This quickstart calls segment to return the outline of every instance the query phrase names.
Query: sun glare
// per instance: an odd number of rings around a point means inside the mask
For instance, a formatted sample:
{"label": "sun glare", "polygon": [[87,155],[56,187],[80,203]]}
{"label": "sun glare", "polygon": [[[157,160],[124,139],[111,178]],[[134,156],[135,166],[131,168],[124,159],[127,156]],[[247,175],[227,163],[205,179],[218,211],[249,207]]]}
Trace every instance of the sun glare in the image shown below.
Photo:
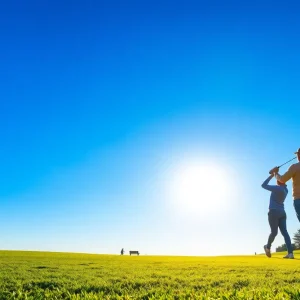
{"label": "sun glare", "polygon": [[226,175],[227,175],[223,168],[213,164],[189,164],[177,170],[171,185],[171,200],[175,207],[181,212],[189,215],[193,214],[200,215],[205,215],[222,211],[230,203],[230,183]]}

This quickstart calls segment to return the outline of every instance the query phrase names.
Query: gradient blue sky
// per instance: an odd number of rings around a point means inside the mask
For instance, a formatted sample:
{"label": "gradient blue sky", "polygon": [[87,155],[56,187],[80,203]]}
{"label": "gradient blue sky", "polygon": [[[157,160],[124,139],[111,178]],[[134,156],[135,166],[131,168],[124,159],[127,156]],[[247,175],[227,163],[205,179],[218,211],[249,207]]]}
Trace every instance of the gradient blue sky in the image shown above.
{"label": "gradient blue sky", "polygon": [[[250,254],[261,251],[269,232],[267,217],[269,194],[260,187],[270,168],[293,157],[293,153],[300,145],[299,134],[300,24],[298,2],[244,1],[10,1],[0,5],[1,64],[0,81],[1,117],[0,121],[1,139],[0,156],[1,162],[0,202],[1,249],[15,249],[107,253],[118,253],[123,246],[125,251],[137,249],[146,254],[210,255],[215,254]],[[225,199],[228,209],[220,215],[218,209],[207,218],[184,218],[174,213],[165,191],[181,165],[200,161],[219,165],[231,182],[232,200]],[[289,230],[292,235],[300,227],[294,212],[290,193],[286,202]],[[282,237],[278,236],[274,246],[284,243]],[[209,198],[202,200],[204,210]]]}

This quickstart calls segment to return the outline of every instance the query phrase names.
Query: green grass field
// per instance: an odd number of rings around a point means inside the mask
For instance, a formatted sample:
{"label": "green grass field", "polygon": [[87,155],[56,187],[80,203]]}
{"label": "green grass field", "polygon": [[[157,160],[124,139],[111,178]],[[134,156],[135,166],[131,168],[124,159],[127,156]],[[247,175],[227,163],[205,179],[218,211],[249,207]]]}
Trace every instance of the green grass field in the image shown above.
{"label": "green grass field", "polygon": [[0,281],[0,299],[300,299],[300,259],[300,253],[296,253],[296,260],[285,260],[281,258],[283,254],[278,254],[269,259],[262,255],[253,256],[211,257],[133,256],[96,255],[40,252],[0,251],[1,276]]}

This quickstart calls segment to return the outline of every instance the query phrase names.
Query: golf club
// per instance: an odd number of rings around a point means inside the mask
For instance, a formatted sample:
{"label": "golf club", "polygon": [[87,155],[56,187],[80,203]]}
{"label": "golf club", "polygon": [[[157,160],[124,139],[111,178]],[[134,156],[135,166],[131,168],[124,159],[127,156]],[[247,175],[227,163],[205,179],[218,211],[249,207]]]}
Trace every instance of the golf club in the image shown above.
{"label": "golf club", "polygon": [[295,157],[291,159],[278,167],[279,168],[291,161],[297,158]]}
{"label": "golf club", "polygon": [[[293,160],[297,158],[295,157],[291,159],[283,164],[277,167],[279,168]],[[271,174],[270,171],[269,174]]]}

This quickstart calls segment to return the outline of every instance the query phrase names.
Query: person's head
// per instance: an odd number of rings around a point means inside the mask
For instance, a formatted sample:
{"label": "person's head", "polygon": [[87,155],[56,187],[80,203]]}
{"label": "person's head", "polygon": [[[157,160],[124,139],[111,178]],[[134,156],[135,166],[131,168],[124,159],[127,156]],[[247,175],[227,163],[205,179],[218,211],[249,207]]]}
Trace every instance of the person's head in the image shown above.
{"label": "person's head", "polygon": [[300,161],[300,148],[298,148],[298,149],[295,153],[297,156],[299,163]]}
{"label": "person's head", "polygon": [[277,180],[277,185],[282,186],[286,186],[286,184],[281,182]]}

